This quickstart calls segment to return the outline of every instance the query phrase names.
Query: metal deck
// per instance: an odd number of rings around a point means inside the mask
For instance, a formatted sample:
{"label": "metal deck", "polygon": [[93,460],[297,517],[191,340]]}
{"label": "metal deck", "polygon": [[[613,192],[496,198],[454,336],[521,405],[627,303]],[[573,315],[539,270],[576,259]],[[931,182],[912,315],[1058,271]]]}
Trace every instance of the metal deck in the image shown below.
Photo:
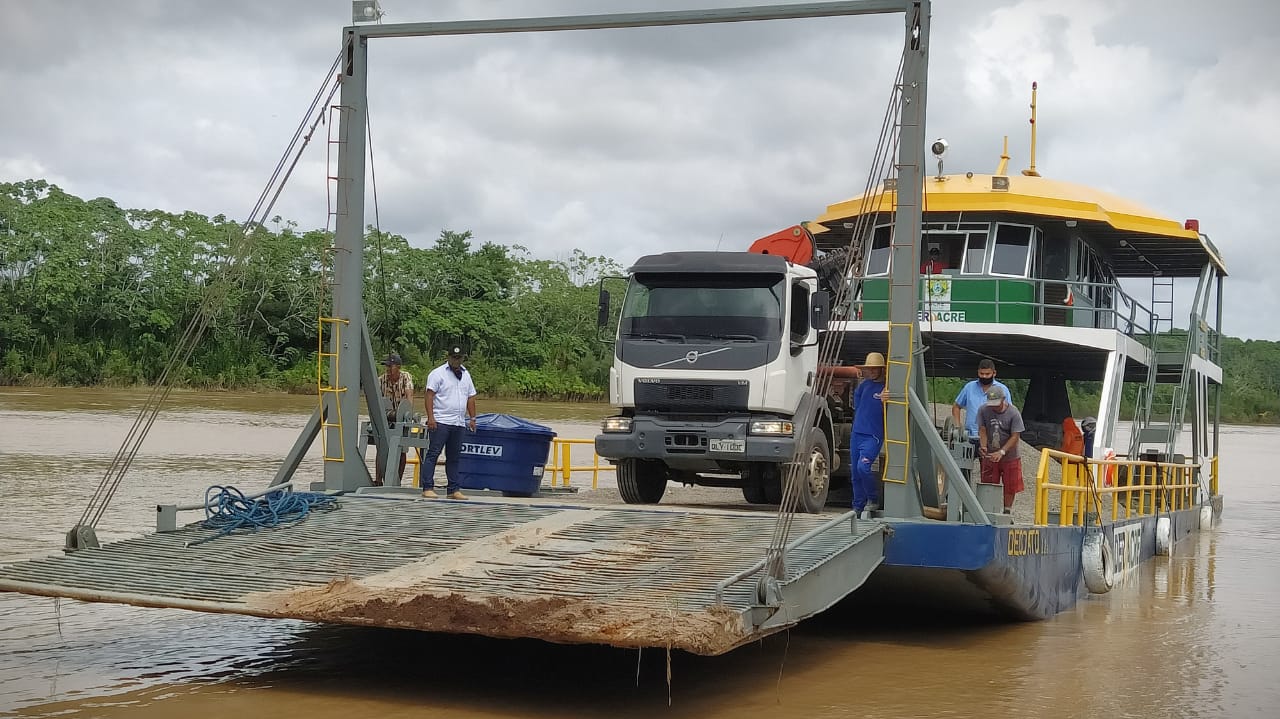
{"label": "metal deck", "polygon": [[776,519],[775,514],[672,507],[572,506],[502,501],[426,501],[344,495],[338,509],[271,530],[222,537],[193,547],[187,544],[213,533],[196,525],[0,568],[0,590],[92,601],[327,622],[619,646],[677,648],[700,654],[718,654],[792,625],[827,608],[860,586],[883,559],[883,523],[828,515],[795,517],[785,578],[770,589],[767,603],[757,601],[757,579]]}

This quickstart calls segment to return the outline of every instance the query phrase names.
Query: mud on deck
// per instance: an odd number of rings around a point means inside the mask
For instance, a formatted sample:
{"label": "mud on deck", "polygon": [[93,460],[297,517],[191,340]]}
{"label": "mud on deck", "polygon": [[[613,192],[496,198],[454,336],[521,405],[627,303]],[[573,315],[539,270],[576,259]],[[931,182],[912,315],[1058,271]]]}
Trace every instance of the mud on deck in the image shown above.
{"label": "mud on deck", "polygon": [[672,507],[632,508],[488,501],[404,500],[350,495],[341,499],[339,509],[271,530],[222,537],[194,546],[186,546],[213,533],[195,526],[0,568],[0,590],[77,599],[315,621],[631,647],[667,647],[714,655],[792,625],[825,608],[857,588],[882,558],[882,523],[834,521],[831,515],[795,517],[791,539],[829,523],[830,527],[787,553],[787,578],[780,584],[781,604],[758,607],[754,576],[725,587],[717,602],[716,585],[762,561],[776,522],[775,514]]}

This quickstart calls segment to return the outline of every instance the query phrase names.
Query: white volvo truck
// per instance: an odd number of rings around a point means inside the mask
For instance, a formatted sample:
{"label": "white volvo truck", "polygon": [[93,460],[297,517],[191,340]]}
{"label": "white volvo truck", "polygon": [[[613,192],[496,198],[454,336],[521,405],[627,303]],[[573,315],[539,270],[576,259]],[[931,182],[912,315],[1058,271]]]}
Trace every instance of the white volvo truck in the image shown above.
{"label": "white volvo truck", "polygon": [[[675,252],[641,257],[628,272],[628,284],[620,312],[608,393],[619,414],[605,419],[594,444],[598,454],[616,463],[620,494],[627,503],[655,503],[661,500],[668,482],[741,488],[745,499],[753,503],[779,502],[787,466],[795,456],[800,465],[800,510],[816,513],[825,505],[833,474],[840,466],[840,447],[847,443],[847,424],[837,424],[826,399],[816,395],[819,333],[827,327],[831,297],[819,288],[815,270],[777,255],[743,252]],[[610,318],[609,293],[601,291],[600,317]],[[795,455],[797,440],[806,442],[808,451]],[[812,422],[812,431],[802,431],[801,420]]]}

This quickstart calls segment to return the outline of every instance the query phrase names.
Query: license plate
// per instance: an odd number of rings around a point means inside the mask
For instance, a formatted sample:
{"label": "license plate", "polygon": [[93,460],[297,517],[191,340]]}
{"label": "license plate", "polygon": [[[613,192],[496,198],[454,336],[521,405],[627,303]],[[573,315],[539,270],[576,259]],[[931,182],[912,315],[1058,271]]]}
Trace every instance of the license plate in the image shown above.
{"label": "license plate", "polygon": [[716,452],[745,453],[745,440],[741,439],[710,439],[709,444],[710,451]]}

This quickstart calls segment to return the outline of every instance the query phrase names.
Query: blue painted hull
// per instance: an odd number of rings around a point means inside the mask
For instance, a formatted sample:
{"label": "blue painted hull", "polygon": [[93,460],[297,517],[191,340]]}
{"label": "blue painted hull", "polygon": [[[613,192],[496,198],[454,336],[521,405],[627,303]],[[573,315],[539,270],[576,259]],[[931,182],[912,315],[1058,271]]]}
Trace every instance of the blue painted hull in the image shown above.
{"label": "blue painted hull", "polygon": [[[1037,526],[983,526],[924,521],[891,522],[892,533],[885,540],[885,561],[857,593],[859,599],[900,605],[905,604],[1027,620],[1043,619],[1072,608],[1087,591],[1082,574],[1082,547],[1086,532],[1082,527]],[[1156,516],[1105,523],[1101,528],[1111,545],[1117,583],[1155,554]],[[1172,542],[1176,542],[1199,528],[1199,506],[1159,516],[1170,517]],[[1215,515],[1221,511],[1221,497],[1213,498]]]}

